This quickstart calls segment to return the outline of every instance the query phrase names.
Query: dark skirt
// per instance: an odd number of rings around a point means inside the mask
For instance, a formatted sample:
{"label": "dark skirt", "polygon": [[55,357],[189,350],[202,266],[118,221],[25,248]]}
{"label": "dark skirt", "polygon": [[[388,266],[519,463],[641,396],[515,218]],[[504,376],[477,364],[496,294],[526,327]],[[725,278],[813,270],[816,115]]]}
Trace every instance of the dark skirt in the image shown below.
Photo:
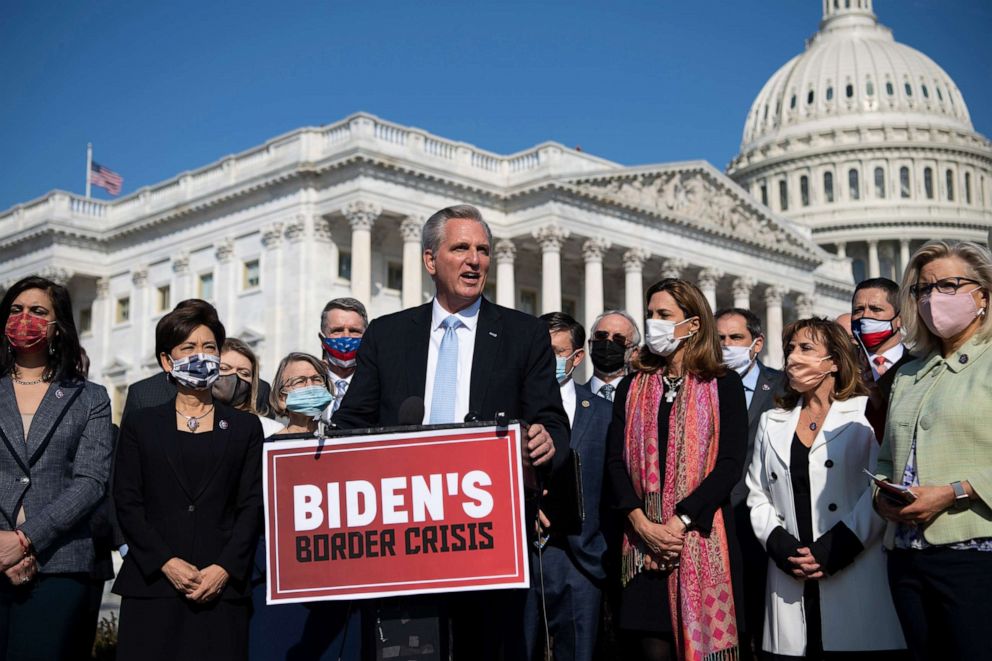
{"label": "dark skirt", "polygon": [[150,599],[123,597],[121,604],[117,657],[117,661],[141,661],[185,659],[200,659],[245,661],[248,654],[248,629],[250,610],[250,599],[218,600],[204,604],[196,604],[179,597]]}

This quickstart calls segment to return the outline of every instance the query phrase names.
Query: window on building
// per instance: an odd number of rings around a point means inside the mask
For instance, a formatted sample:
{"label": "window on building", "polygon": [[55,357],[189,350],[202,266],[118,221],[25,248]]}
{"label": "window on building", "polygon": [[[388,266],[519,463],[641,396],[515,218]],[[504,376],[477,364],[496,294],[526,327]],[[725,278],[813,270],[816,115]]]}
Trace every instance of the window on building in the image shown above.
{"label": "window on building", "polygon": [[852,98],[854,93],[854,88],[853,84],[848,83],[845,88],[845,94],[847,98]]}
{"label": "window on building", "polygon": [[768,189],[767,184],[762,183],[760,187],[760,193],[761,201],[763,205],[768,206],[769,201],[768,198]]}
{"label": "window on building", "polygon": [[943,97],[941,88],[939,86],[935,88],[936,90],[937,95],[938,99],[942,102],[943,101]]}
{"label": "window on building", "polygon": [[964,177],[965,193],[965,202],[970,205],[972,202],[971,177],[970,173],[965,173]]}
{"label": "window on building", "polygon": [[884,170],[880,167],[876,167],[874,170],[874,178],[875,194],[876,198],[883,199],[886,197],[885,192],[885,181]]}
{"label": "window on building", "polygon": [[826,100],[830,102],[833,98],[834,94],[833,87],[831,86],[827,88],[826,93]]}
{"label": "window on building", "polygon": [[912,95],[912,87],[910,83],[905,81],[904,86],[905,94],[909,97],[913,96]]}
{"label": "window on building", "polygon": [[203,300],[210,301],[214,299],[214,278],[212,273],[204,273],[199,275],[198,282],[198,297]]}
{"label": "window on building", "polygon": [[397,290],[402,290],[403,272],[402,263],[396,262],[389,262],[387,265],[387,288]]}
{"label": "window on building", "polygon": [[786,180],[779,180],[779,186],[780,210],[784,211],[788,210],[788,189]]}
{"label": "window on building", "polygon": [[922,94],[924,98],[929,98],[929,93],[927,85],[923,84],[921,87]]}
{"label": "window on building", "polygon": [[347,280],[351,280],[351,270],[352,264],[351,257],[351,253],[342,251],[343,252],[339,252],[338,277]]}
{"label": "window on building", "polygon": [[129,296],[117,298],[115,310],[115,322],[119,324],[125,323],[130,320],[130,300]]}
{"label": "window on building", "polygon": [[519,302],[518,309],[523,312],[533,315],[537,315],[537,293],[532,290],[520,290],[519,295]]}
{"label": "window on building", "polygon": [[92,306],[79,309],[79,335],[87,334],[92,332]]}
{"label": "window on building", "polygon": [[259,259],[253,259],[243,262],[242,275],[242,290],[248,290],[260,287],[260,263]]}
{"label": "window on building", "polygon": [[866,93],[869,97],[874,95],[874,86],[873,82],[869,80],[866,84]]}
{"label": "window on building", "polygon": [[795,109],[797,101],[797,97],[794,93],[791,97],[790,102],[790,109]]}
{"label": "window on building", "polygon": [[909,168],[905,166],[900,168],[900,196],[907,199],[911,197],[910,176]]}
{"label": "window on building", "polygon": [[893,96],[894,94],[894,87],[891,81],[887,81],[885,85],[886,90],[886,94],[889,96]]}
{"label": "window on building", "polygon": [[849,194],[850,200],[859,200],[860,198],[859,175],[858,170],[851,168],[848,174]]}
{"label": "window on building", "polygon": [[933,180],[933,173],[932,168],[926,167],[924,170],[924,182],[925,194],[927,199],[934,199]]}
{"label": "window on building", "polygon": [[834,200],[834,187],[833,172],[825,172],[823,176],[824,196],[826,202],[831,204]]}
{"label": "window on building", "polygon": [[807,96],[807,104],[809,105],[813,103],[814,99],[814,92],[813,90],[809,90]]}
{"label": "window on building", "polygon": [[169,311],[171,308],[171,286],[167,284],[156,287],[156,312],[160,313]]}
{"label": "window on building", "polygon": [[800,177],[800,184],[801,200],[802,206],[809,206],[810,202],[809,187],[809,181],[808,176],[804,175]]}
{"label": "window on building", "polygon": [[954,201],[954,175],[952,170],[947,169],[945,173],[945,177],[947,196],[947,201]]}

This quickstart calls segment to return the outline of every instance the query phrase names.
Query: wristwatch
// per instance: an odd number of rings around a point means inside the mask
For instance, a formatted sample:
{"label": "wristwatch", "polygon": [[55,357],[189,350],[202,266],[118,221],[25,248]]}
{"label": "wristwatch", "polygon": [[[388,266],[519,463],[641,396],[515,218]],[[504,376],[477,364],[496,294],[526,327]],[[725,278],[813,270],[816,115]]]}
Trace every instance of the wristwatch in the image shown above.
{"label": "wristwatch", "polygon": [[970,508],[971,500],[965,489],[960,481],[955,481],[950,484],[954,492],[955,499],[952,508],[955,511],[964,511]]}
{"label": "wristwatch", "polygon": [[677,516],[682,521],[686,528],[686,531],[690,530],[692,526],[692,519],[688,515],[679,513]]}

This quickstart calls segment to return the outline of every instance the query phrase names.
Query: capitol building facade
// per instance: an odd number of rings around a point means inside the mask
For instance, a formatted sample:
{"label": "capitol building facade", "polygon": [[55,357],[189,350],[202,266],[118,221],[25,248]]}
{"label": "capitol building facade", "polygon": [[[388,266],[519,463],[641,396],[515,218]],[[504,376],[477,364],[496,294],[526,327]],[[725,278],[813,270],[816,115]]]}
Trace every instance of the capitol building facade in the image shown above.
{"label": "capitol building facade", "polygon": [[[807,49],[771,78],[748,115],[741,152],[725,174],[704,160],[629,167],[550,142],[506,156],[361,113],[323,127],[300,129],[108,203],[58,191],[0,213],[0,287],[37,272],[70,287],[82,340],[91,358],[91,377],[110,388],[118,416],[127,385],[156,371],[154,325],[179,300],[196,296],[215,303],[230,335],[245,339],[260,355],[263,377],[270,377],[279,359],[293,349],[317,353],[319,314],[327,299],[349,295],[366,302],[373,317],[429,301],[433,289],[421,263],[420,230],[426,218],[439,208],[466,201],[481,208],[496,237],[487,295],[498,303],[536,314],[563,309],[587,324],[605,308],[624,308],[641,319],[644,288],[661,277],[678,276],[697,282],[713,306],[749,307],[765,320],[768,336],[777,338],[785,322],[813,314],[834,316],[849,309],[855,275],[896,273],[918,241],[938,237],[983,240],[992,220],[992,146],[972,129],[963,99],[951,79],[926,57],[894,42],[876,22],[869,0],[827,1],[821,29]],[[782,364],[779,342],[766,343],[767,363]],[[875,55],[888,50],[903,53],[885,68]],[[908,168],[908,196],[902,181]]]}

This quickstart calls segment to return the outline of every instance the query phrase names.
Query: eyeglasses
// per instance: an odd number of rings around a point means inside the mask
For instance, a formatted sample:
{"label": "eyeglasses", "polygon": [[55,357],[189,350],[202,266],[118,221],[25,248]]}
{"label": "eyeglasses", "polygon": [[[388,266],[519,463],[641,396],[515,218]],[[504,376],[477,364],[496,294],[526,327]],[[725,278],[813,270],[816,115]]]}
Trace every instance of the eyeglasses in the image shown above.
{"label": "eyeglasses", "polygon": [[316,374],[308,377],[304,376],[296,377],[283,383],[281,390],[284,394],[302,387],[308,386],[326,386],[326,377]]}
{"label": "eyeglasses", "polygon": [[600,330],[602,331],[595,331],[592,335],[592,340],[599,341],[611,340],[620,345],[626,347],[628,346],[628,341],[627,337],[619,333],[610,334],[609,332]]}
{"label": "eyeglasses", "polygon": [[909,288],[910,294],[916,299],[929,297],[935,288],[939,293],[952,295],[956,294],[959,289],[966,284],[980,284],[977,280],[961,277],[953,277],[943,279],[933,283],[919,284],[911,285]]}

